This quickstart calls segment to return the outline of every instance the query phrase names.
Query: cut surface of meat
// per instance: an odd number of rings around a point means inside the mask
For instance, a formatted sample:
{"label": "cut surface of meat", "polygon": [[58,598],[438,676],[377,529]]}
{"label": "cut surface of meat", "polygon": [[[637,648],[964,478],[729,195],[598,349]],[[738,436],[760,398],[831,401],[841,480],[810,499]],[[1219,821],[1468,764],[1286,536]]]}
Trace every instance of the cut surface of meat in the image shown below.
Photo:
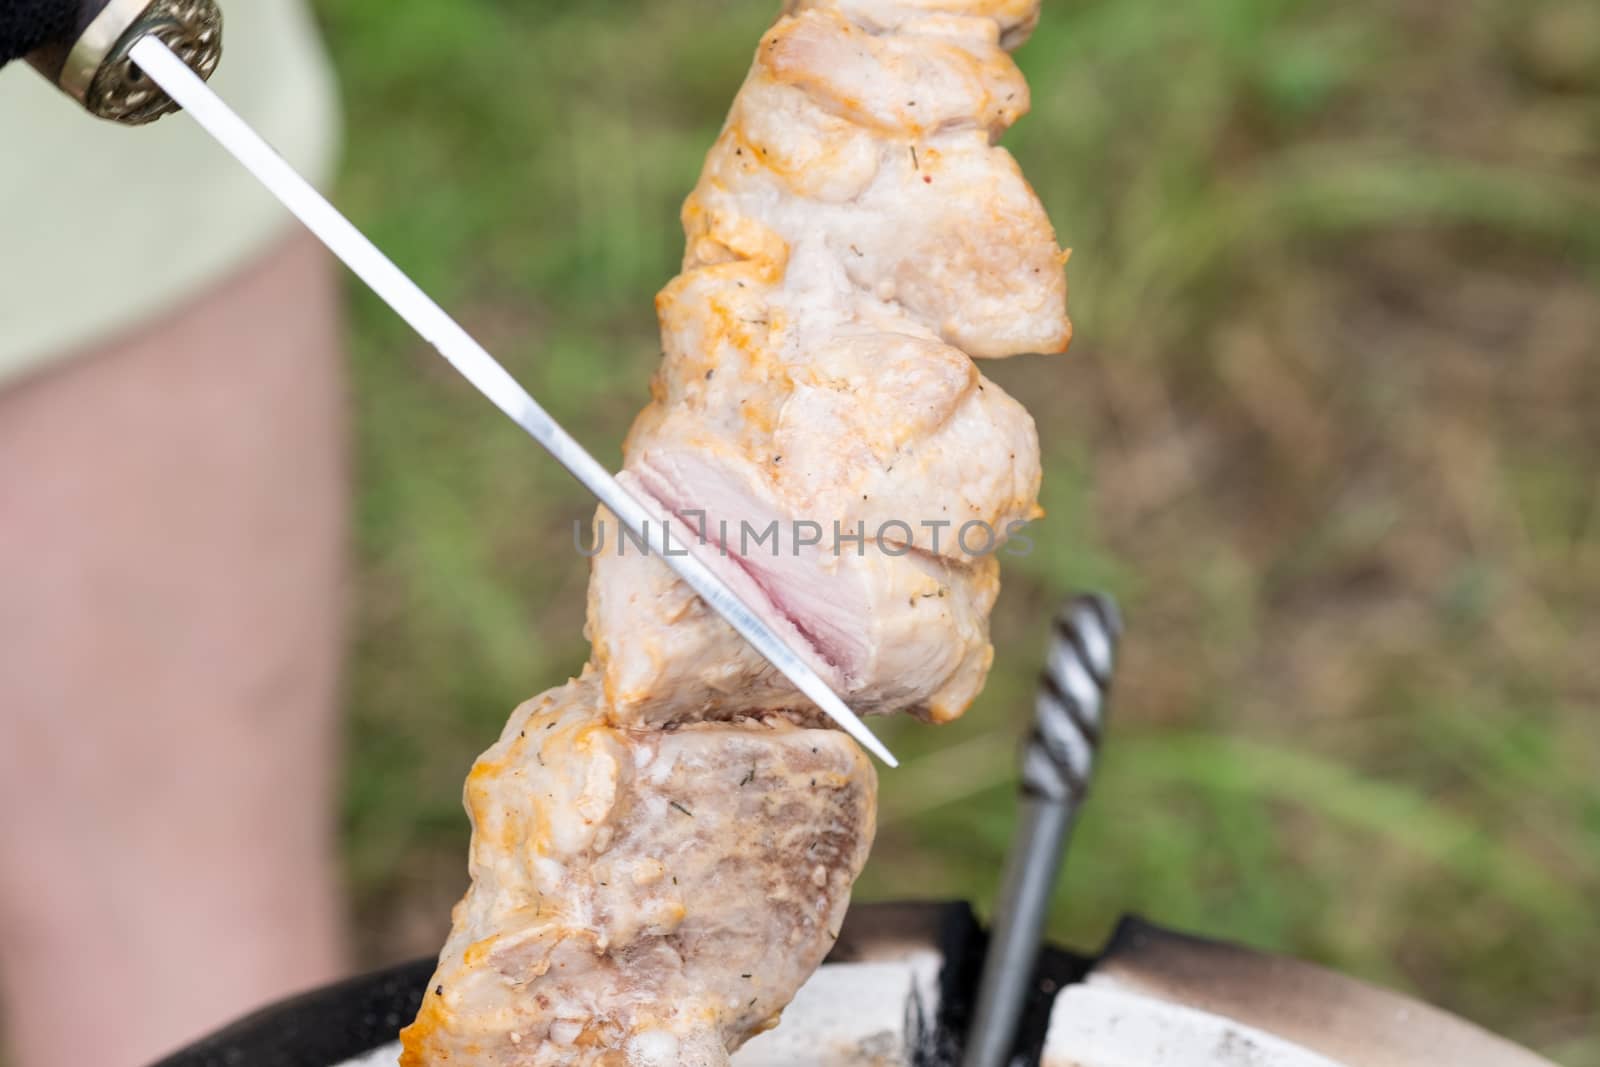
{"label": "cut surface of meat", "polygon": [[[963,712],[979,691],[993,657],[986,620],[998,593],[998,562],[992,555],[965,566],[909,549],[866,542],[835,554],[831,545],[799,545],[788,520],[778,521],[776,538],[756,547],[737,521],[730,523],[728,556],[716,544],[700,554],[750,606],[801,651],[812,651],[812,663],[854,709],[864,714],[909,711],[932,722],[948,721]],[[810,702],[711,611],[661,561],[620,540],[615,519],[602,512],[603,537],[597,537],[589,597],[589,631],[610,714],[616,722],[664,724],[741,715],[753,709],[808,714]],[[693,529],[679,523],[674,541],[695,550]],[[799,534],[831,538],[832,530],[807,529]],[[723,524],[713,512],[705,522],[714,533]],[[767,519],[756,515],[757,532]]]}

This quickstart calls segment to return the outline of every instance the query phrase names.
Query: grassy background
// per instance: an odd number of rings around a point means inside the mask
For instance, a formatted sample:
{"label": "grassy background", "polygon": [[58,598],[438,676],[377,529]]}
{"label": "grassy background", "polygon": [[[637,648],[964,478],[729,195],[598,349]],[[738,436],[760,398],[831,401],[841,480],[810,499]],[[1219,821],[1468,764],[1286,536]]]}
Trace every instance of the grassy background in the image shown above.
{"label": "grassy background", "polygon": [[[1034,86],[1035,111],[1008,139],[1075,255],[1070,270],[1077,343],[1065,359],[1024,358],[986,369],[1035,411],[1047,458],[1046,507],[1034,556],[1010,561],[994,628],[1000,657],[986,695],[962,722],[938,731],[905,721],[879,727],[907,765],[885,779],[879,844],[859,897],[967,896],[987,908],[1013,817],[1014,742],[1028,713],[1046,616],[1064,593],[1090,585],[1117,593],[1131,622],[1112,738],[1055,905],[1054,935],[1092,948],[1123,911],[1295,954],[1433,999],[1573,1065],[1600,1065],[1600,727],[1600,516],[1600,7],[1587,0],[1186,0],[1047,0],[1044,24],[1019,57]],[[339,200],[607,462],[612,462],[657,356],[651,301],[682,249],[676,214],[775,4],[745,0],[592,0],[588,2],[327,0],[320,7],[347,93],[350,135]],[[555,467],[352,286],[352,333],[359,412],[361,580],[345,815],[352,897],[368,962],[435,950],[465,875],[460,780],[514,704],[579,668],[585,568],[570,549],[570,527],[590,506]]]}

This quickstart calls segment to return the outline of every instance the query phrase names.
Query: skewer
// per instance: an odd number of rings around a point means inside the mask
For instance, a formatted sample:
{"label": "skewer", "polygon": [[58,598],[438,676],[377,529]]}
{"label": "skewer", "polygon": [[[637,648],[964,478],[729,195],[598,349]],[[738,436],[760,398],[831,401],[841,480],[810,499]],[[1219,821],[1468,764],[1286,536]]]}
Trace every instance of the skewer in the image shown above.
{"label": "skewer", "polygon": [[514,420],[617,517],[620,523],[651,548],[715,611],[849,735],[891,768],[899,763],[805,660],[795,652],[691,551],[671,547],[668,530],[537,403],[492,356],[242,120],[161,39],[147,34],[131,48],[131,59],[255,177],[370,288],[497,407]]}
{"label": "skewer", "polygon": [[969,1032],[963,1067],[1006,1067],[1014,1045],[1016,1031],[1035,967],[1049,903],[1071,828],[1087,794],[1095,755],[1102,738],[1117,641],[1123,627],[1116,605],[1107,595],[1091,594],[1068,600],[1053,621],[1046,663],[1036,698],[1035,721],[1023,751],[1020,822],[1006,866],[980,982],[973,1024]]}

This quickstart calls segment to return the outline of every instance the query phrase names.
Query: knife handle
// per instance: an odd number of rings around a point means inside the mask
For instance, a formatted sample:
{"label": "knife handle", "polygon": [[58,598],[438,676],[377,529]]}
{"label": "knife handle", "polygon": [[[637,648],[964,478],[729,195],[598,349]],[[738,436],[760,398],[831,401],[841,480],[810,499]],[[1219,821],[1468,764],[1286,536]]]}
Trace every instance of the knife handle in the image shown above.
{"label": "knife handle", "polygon": [[136,41],[151,33],[163,41],[203,78],[209,78],[221,57],[222,15],[214,0],[74,0],[69,33],[35,47],[25,58],[35,69],[94,115],[128,125],[143,125],[177,109],[177,104],[132,62],[128,55]]}

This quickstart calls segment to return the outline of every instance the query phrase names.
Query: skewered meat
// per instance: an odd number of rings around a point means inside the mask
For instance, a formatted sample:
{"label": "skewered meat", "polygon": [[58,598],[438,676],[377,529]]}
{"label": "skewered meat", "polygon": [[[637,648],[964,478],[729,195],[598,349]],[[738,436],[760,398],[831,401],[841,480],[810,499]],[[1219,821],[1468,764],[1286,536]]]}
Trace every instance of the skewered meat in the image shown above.
{"label": "skewered meat", "polygon": [[[1038,0],[792,0],[767,36],[682,215],[688,242],[682,272],[658,297],[664,358],[625,447],[624,484],[805,656],[857,711],[908,711],[935,722],[959,716],[981,688],[992,657],[986,622],[999,587],[995,548],[1038,511],[1039,457],[1034,424],[1021,405],[983,377],[971,359],[1066,348],[1064,254],[1037,199],[995,137],[1028,109],[1027,89],[1009,54],[1037,19]],[[586,628],[594,654],[582,677],[517,709],[501,740],[478,761],[467,784],[472,880],[417,1021],[403,1034],[405,1066],[590,1064],[600,1067],[714,1066],[775,1017],[830,947],[873,832],[876,777],[850,739],[821,725],[806,701],[602,510],[598,516]]]}
{"label": "skewered meat", "polygon": [[517,708],[498,743],[477,760],[466,785],[466,803],[475,828],[470,861],[473,889],[460,904],[422,1013],[405,1035],[407,1063],[712,1065],[774,1018],[832,945],[871,838],[876,783],[873,771],[853,742],[838,731],[800,728],[778,716],[660,731],[632,731],[606,726],[595,680],[585,676]]}

